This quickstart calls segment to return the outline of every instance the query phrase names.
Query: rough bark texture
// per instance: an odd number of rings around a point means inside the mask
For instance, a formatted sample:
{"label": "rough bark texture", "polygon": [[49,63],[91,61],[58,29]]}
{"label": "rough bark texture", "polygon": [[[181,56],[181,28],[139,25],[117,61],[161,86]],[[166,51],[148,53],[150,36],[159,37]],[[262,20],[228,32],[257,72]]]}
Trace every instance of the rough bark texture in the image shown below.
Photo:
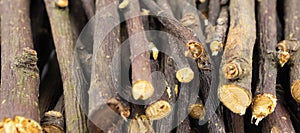
{"label": "rough bark texture", "polygon": [[[98,13],[95,19],[95,29],[101,29],[99,30],[95,30],[94,39],[95,39],[93,47],[94,48],[92,66],[91,84],[89,90],[89,121],[89,131],[94,132],[98,130],[102,130],[105,132],[109,132],[110,128],[115,125],[120,121],[122,121],[122,117],[125,118],[129,116],[129,111],[124,108],[117,94],[114,90],[114,82],[118,82],[111,76],[113,75],[112,70],[112,61],[114,54],[118,48],[120,44],[120,28],[114,26],[119,24],[119,20],[118,7],[118,1],[114,0],[96,0],[96,13]],[[103,24],[107,26],[104,29],[102,26]],[[111,5],[109,4],[113,5],[108,8],[105,6]],[[107,117],[106,120],[102,118]],[[100,10],[106,10],[104,12]]]}
{"label": "rough bark texture", "polygon": [[293,125],[291,121],[290,116],[288,113],[288,112],[282,103],[278,102],[277,106],[276,107],[274,112],[267,117],[266,117],[264,121],[262,121],[262,132],[265,133],[274,133],[272,132],[279,133],[295,133],[295,131],[293,127]]}
{"label": "rough bark texture", "polygon": [[252,119],[256,119],[256,125],[264,118],[273,112],[276,106],[276,85],[277,65],[275,59],[274,60],[275,54],[275,48],[277,43],[276,14],[276,0],[271,0],[267,1],[263,1],[259,2],[258,7],[258,22],[259,26],[258,28],[259,36],[258,34],[259,42],[259,47],[260,53],[259,60],[259,80],[256,89],[255,95],[252,106]]}
{"label": "rough bark texture", "polygon": [[292,40],[296,43],[292,43],[288,44],[289,52],[291,56],[291,61],[290,76],[291,92],[294,99],[299,103],[300,103],[300,49],[299,51],[300,45],[300,31],[299,29],[300,25],[299,23],[300,19],[299,12],[300,14],[300,9],[296,6],[294,5],[299,4],[300,4],[300,1],[294,0],[288,0],[290,1],[285,1],[285,30],[284,37],[285,35],[285,40]]}
{"label": "rough bark texture", "polygon": [[[256,30],[254,13],[254,1],[249,0],[245,1],[241,0],[236,0],[234,1],[230,1],[230,27],[224,53],[222,57],[222,60],[220,68],[220,82],[218,92],[218,96],[221,102],[228,108],[235,113],[242,115],[245,114],[246,109],[250,104],[252,100],[251,89],[252,67],[252,59],[253,49],[256,37]],[[243,38],[240,37],[243,36]]]}
{"label": "rough bark texture", "polygon": [[[16,1],[5,1],[1,7],[1,12],[6,12],[1,15],[1,34],[2,38],[1,43],[1,80],[0,109],[0,119],[3,119],[5,117],[13,118],[17,115],[39,121],[38,102],[38,94],[39,78],[39,74],[37,66],[37,53],[33,50],[33,45],[29,15],[30,11],[29,10],[30,1],[26,0],[20,0]],[[13,11],[12,8],[18,9]]]}
{"label": "rough bark texture", "polygon": [[45,0],[45,3],[50,22],[51,26],[51,29],[56,50],[61,74],[63,83],[64,95],[65,102],[66,122],[66,127],[67,125],[66,132],[87,132],[86,123],[86,119],[80,107],[79,98],[80,94],[78,94],[74,81],[72,78],[73,74],[73,67],[74,55],[73,55],[75,43],[72,36],[72,32],[71,27],[68,8],[62,9],[55,7],[55,1]]}

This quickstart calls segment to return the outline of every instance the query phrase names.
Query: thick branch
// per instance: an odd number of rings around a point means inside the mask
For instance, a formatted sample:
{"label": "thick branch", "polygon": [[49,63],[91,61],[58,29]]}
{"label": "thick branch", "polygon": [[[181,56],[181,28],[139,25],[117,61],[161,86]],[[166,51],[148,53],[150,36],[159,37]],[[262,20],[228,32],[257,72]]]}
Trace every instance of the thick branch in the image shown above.
{"label": "thick branch", "polygon": [[83,7],[88,19],[90,20],[95,14],[95,1],[97,0],[81,0],[81,1],[83,5]]}
{"label": "thick branch", "polygon": [[[252,100],[251,89],[252,67],[252,59],[253,49],[256,37],[256,32],[254,12],[254,1],[235,0],[230,2],[230,27],[227,41],[220,68],[220,82],[218,92],[218,96],[221,102],[228,108],[235,113],[242,115],[246,113],[246,108],[250,105]],[[240,37],[243,36],[243,38]]]}
{"label": "thick branch", "polygon": [[56,1],[44,0],[50,21],[53,38],[56,49],[60,70],[63,82],[64,96],[65,101],[66,123],[67,128],[66,131],[69,132],[87,132],[86,125],[86,119],[80,107],[79,102],[79,97],[81,95],[76,92],[75,84],[72,78],[73,68],[73,60],[74,54],[73,56],[75,42],[73,41],[71,26],[69,16],[68,8],[62,9],[58,9],[60,8],[54,6]]}
{"label": "thick branch", "polygon": [[257,85],[252,107],[252,119],[258,119],[255,123],[257,125],[263,118],[267,116],[273,112],[276,106],[276,82],[277,70],[276,66],[277,66],[276,62],[274,61],[275,47],[277,43],[276,14],[276,0],[270,0],[268,1],[261,1],[258,6],[258,17],[259,29],[258,27],[259,33],[259,40],[260,54],[259,59],[260,57],[259,66],[259,81]]}
{"label": "thick branch", "polygon": [[[153,84],[152,86],[151,80],[151,76],[150,59],[148,49],[149,42],[147,40],[146,36],[144,32],[144,26],[143,28],[142,18],[138,16],[140,12],[140,6],[139,1],[134,0],[130,2],[124,14],[127,21],[126,21],[130,44],[131,59],[132,69],[132,94],[134,99],[140,99],[145,100],[149,98],[153,95],[154,91]],[[133,36],[138,33],[139,33],[139,36]]]}
{"label": "thick branch", "polygon": [[[39,71],[37,67],[37,53],[33,50],[33,45],[31,29],[30,23],[29,8],[30,1],[19,0],[17,1],[5,1],[1,7],[1,12],[7,12],[2,14],[1,15],[1,82],[1,87],[0,102],[3,104],[0,104],[0,119],[7,117],[13,118],[17,115],[39,121],[38,104]],[[11,10],[16,9],[18,10]]]}
{"label": "thick branch", "polygon": [[[123,106],[121,100],[118,96],[114,91],[114,81],[115,81],[112,77],[112,61],[115,52],[118,48],[120,44],[120,29],[117,25],[119,24],[118,1],[114,0],[96,0],[96,13],[98,14],[95,19],[95,28],[97,31],[94,35],[94,42],[93,49],[94,53],[92,64],[91,80],[91,84],[89,90],[89,112],[88,114],[90,122],[89,123],[89,132],[95,131],[97,127],[106,132],[114,125],[117,125],[118,121],[122,121],[122,117],[125,118],[129,116],[129,110]],[[111,6],[109,8],[105,7],[109,5]],[[107,27],[102,28],[104,24]],[[105,12],[101,11],[105,8]],[[101,119],[106,117],[106,119]]]}

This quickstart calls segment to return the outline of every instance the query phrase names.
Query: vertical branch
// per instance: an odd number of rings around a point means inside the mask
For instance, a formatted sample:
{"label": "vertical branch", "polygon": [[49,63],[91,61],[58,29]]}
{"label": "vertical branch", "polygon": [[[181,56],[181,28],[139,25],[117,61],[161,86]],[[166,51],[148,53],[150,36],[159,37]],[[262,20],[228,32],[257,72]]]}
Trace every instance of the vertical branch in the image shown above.
{"label": "vertical branch", "polygon": [[[1,12],[7,12],[2,14],[1,15],[1,80],[0,109],[0,119],[7,117],[11,118],[17,115],[25,117],[39,121],[38,102],[39,73],[37,66],[37,53],[33,50],[33,45],[29,13],[30,13],[29,8],[30,1],[26,0],[20,0],[16,1],[5,1],[1,7]],[[12,10],[13,8],[18,10]]]}
{"label": "vertical branch", "polygon": [[[140,6],[139,1],[135,0],[129,2],[129,4],[127,8],[124,13],[125,17],[127,21],[126,21],[130,44],[131,59],[132,67],[132,92],[133,98],[137,100],[138,99],[145,100],[149,98],[153,95],[154,91],[153,84],[152,86],[151,79],[150,57],[149,55],[148,48],[149,42],[148,42],[145,34],[141,17],[139,17],[140,11]],[[140,35],[138,36],[133,36],[138,33]]]}
{"label": "vertical branch", "polygon": [[79,103],[79,99],[78,99],[80,95],[75,88],[75,84],[72,78],[73,68],[72,70],[73,64],[73,60],[74,55],[73,55],[75,43],[73,39],[70,20],[69,17],[69,12],[68,8],[62,9],[55,7],[55,1],[45,0],[46,9],[50,20],[51,28],[52,33],[54,42],[56,49],[60,70],[63,82],[64,97],[65,101],[66,123],[67,128],[66,129],[67,132],[87,132],[86,123],[86,119],[80,107]]}
{"label": "vertical branch", "polygon": [[263,1],[259,2],[258,7],[258,21],[259,25],[258,29],[259,35],[260,56],[259,67],[259,81],[257,85],[255,95],[252,106],[252,119],[256,119],[256,125],[264,118],[273,112],[276,106],[276,85],[277,65],[274,59],[275,55],[275,48],[277,43],[276,14],[276,0],[271,0],[267,1]]}
{"label": "vertical branch", "polygon": [[[291,93],[294,99],[299,103],[300,103],[300,49],[300,31],[299,29],[300,25],[299,23],[300,19],[300,15],[299,17],[300,9],[294,4],[300,4],[300,2],[296,0],[291,0],[289,1],[285,1],[285,30],[284,34],[285,34],[286,45],[288,52],[290,55],[291,66],[290,69],[290,75]],[[281,57],[285,56],[281,53]]]}
{"label": "vertical branch", "polygon": [[[94,40],[93,48],[94,54],[92,61],[91,84],[88,92],[89,94],[89,111],[88,115],[90,120],[88,124],[90,132],[95,132],[99,126],[104,132],[108,132],[115,124],[116,126],[119,121],[122,121],[122,116],[125,120],[129,115],[129,110],[123,106],[121,100],[115,92],[113,91],[115,86],[113,82],[115,81],[112,77],[113,74],[111,70],[113,66],[111,65],[113,64],[112,60],[117,49],[120,45],[120,27],[115,25],[118,25],[120,21],[118,11],[118,0],[96,0],[96,13],[98,14],[95,18],[95,27]],[[106,27],[102,28],[104,24]],[[108,119],[101,119],[106,117]]]}
{"label": "vertical branch", "polygon": [[[230,23],[230,27],[227,41],[220,68],[220,82],[218,92],[218,96],[221,102],[228,108],[233,112],[242,115],[244,115],[248,106],[251,104],[252,98],[251,89],[252,67],[252,57],[254,45],[256,37],[256,33],[254,9],[254,1],[232,0],[234,1],[230,1],[230,17],[231,15]],[[243,36],[243,38],[240,37]]]}

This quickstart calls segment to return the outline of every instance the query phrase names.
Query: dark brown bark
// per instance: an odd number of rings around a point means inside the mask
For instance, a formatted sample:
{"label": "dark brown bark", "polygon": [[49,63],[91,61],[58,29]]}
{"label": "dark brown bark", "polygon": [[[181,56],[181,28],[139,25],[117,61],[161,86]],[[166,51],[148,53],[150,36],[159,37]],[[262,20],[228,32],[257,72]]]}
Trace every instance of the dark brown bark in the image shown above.
{"label": "dark brown bark", "polygon": [[209,0],[208,11],[208,20],[209,24],[213,26],[216,25],[216,22],[219,15],[220,9],[221,4],[220,6],[220,0]]}
{"label": "dark brown bark", "polygon": [[[140,6],[139,1],[131,1],[128,6],[124,11],[125,18],[127,19],[126,23],[129,37],[130,45],[131,58],[132,70],[132,94],[133,98],[137,100],[138,99],[145,100],[149,98],[153,95],[154,91],[153,84],[152,86],[151,80],[150,55],[149,57],[148,47],[149,43],[147,40],[145,33],[143,33],[144,29],[144,28],[141,17],[139,17],[140,13]],[[138,37],[133,35],[136,34],[139,33]]]}
{"label": "dark brown bark", "polygon": [[252,106],[252,120],[256,118],[256,125],[264,118],[273,112],[276,106],[277,101],[276,96],[276,83],[277,69],[277,65],[274,59],[275,55],[275,48],[277,43],[276,14],[276,0],[271,0],[267,1],[263,1],[259,2],[258,7],[258,33],[260,55],[259,56],[259,80],[256,89],[255,95]]}
{"label": "dark brown bark", "polygon": [[295,133],[295,131],[293,125],[291,121],[290,116],[283,104],[280,102],[279,101],[276,107],[274,112],[267,117],[266,117],[264,121],[262,121],[262,131],[263,133],[278,132],[278,133],[282,132],[291,133]]}
{"label": "dark brown bark", "polygon": [[228,128],[227,132],[234,133],[243,133],[245,132],[244,125],[244,119],[243,117],[245,116],[239,116],[239,115],[232,112],[228,109],[226,109],[225,112],[226,112],[224,117],[226,117]]}
{"label": "dark brown bark", "polygon": [[299,22],[300,20],[299,16],[300,10],[295,4],[300,4],[300,2],[296,0],[291,0],[289,1],[285,1],[285,30],[284,34],[285,36],[285,40],[294,40],[295,43],[293,43],[287,44],[289,48],[289,52],[291,56],[290,78],[291,89],[291,93],[294,99],[299,103],[300,103],[300,49],[299,51],[300,45],[300,35],[299,26],[300,26]]}
{"label": "dark brown bark", "polygon": [[79,104],[79,98],[80,94],[76,91],[74,80],[72,79],[73,69],[72,70],[73,64],[73,60],[74,55],[73,55],[75,43],[73,39],[70,21],[68,8],[62,9],[58,9],[60,8],[54,6],[56,1],[44,0],[45,3],[50,22],[51,26],[51,29],[56,50],[61,74],[63,83],[64,95],[65,102],[66,122],[66,127],[67,125],[66,132],[87,132],[86,123],[86,119]]}
{"label": "dark brown bark", "polygon": [[221,8],[220,14],[217,20],[216,25],[214,28],[213,36],[212,40],[210,44],[210,49],[212,53],[213,56],[217,56],[219,52],[223,52],[223,49],[225,44],[225,40],[228,28],[229,15],[228,6],[225,6]]}
{"label": "dark brown bark", "polygon": [[84,10],[88,19],[90,20],[95,14],[95,1],[97,0],[81,0]]}
{"label": "dark brown bark", "polygon": [[[18,0],[20,1],[5,1],[1,7],[1,12],[7,12],[2,14],[1,15],[1,75],[1,89],[0,100],[2,104],[0,104],[0,119],[3,119],[5,117],[12,118],[17,115],[39,121],[38,102],[39,71],[37,67],[37,53],[33,50],[33,45],[29,13],[30,13],[29,9],[30,1]],[[12,7],[18,10],[11,10]]]}
{"label": "dark brown bark", "polygon": [[[235,113],[242,115],[245,114],[247,107],[251,104],[252,98],[251,89],[252,67],[252,57],[254,45],[256,37],[256,30],[254,13],[254,1],[233,0],[235,1],[230,1],[230,25],[227,42],[225,48],[220,68],[220,82],[218,92],[218,96],[221,102],[228,108]],[[240,37],[243,36],[243,38]]]}
{"label": "dark brown bark", "polygon": [[[118,1],[114,0],[96,0],[96,13],[98,14],[95,18],[95,29],[98,29],[94,36],[94,43],[93,47],[94,55],[92,61],[91,84],[89,90],[89,114],[88,112],[89,120],[89,124],[88,122],[90,132],[101,131],[108,132],[113,125],[117,125],[118,122],[124,119],[129,116],[129,110],[124,107],[121,101],[116,92],[114,92],[114,80],[112,76],[113,74],[111,70],[112,68],[114,53],[120,45],[120,30],[118,26],[114,26],[119,24]],[[108,10],[102,11],[103,8],[111,4],[112,6]],[[107,27],[102,28],[103,24]]]}
{"label": "dark brown bark", "polygon": [[202,42],[200,42],[191,30],[185,27],[179,22],[172,17],[166,12],[159,7],[154,1],[146,0],[142,0],[142,1],[146,7],[150,10],[150,12],[157,16],[159,20],[169,32],[177,38],[184,43],[188,50],[189,56],[195,59],[199,65],[200,70],[210,70],[210,64],[209,57],[207,53],[204,48],[205,47]]}

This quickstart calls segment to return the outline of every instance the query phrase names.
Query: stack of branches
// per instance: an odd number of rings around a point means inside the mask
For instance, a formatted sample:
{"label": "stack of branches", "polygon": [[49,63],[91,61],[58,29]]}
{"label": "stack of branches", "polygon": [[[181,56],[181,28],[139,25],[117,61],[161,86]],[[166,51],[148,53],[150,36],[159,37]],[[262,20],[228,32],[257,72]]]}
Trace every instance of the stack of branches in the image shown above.
{"label": "stack of branches", "polygon": [[299,0],[278,1],[274,0],[203,0],[52,0],[37,1],[21,0],[14,1],[0,0],[1,79],[0,106],[0,132],[56,132],[128,132],[132,133],[147,132],[217,132],[221,133],[230,132],[299,132],[300,116],[300,31]]}

